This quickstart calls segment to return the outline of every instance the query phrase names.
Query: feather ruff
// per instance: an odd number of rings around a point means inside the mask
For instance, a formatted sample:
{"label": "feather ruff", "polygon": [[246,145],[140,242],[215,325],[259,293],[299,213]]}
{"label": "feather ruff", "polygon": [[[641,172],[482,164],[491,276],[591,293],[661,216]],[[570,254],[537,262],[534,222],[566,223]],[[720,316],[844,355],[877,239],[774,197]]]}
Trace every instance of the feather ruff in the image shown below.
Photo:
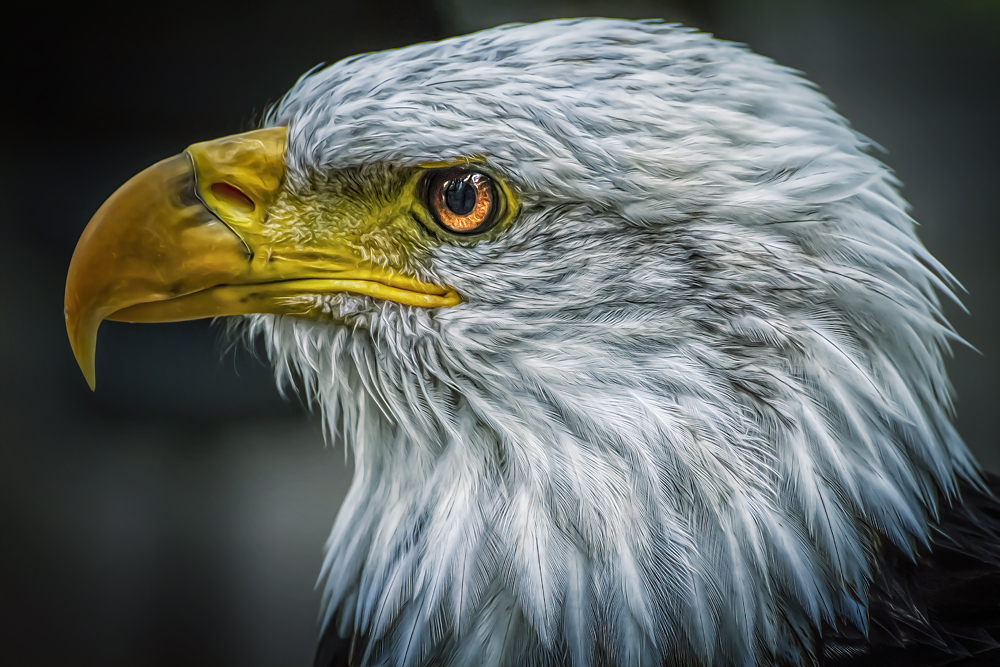
{"label": "feather ruff", "polygon": [[919,242],[894,178],[817,90],[795,73],[732,43],[662,23],[588,19],[499,28],[455,39],[355,57],[304,76],[265,120],[289,126],[287,189],[304,192],[346,168],[378,163],[408,165],[479,155],[517,189],[523,206],[512,228],[476,244],[427,244],[414,275],[458,289],[465,303],[435,312],[348,295],[314,297],[331,313],[329,322],[261,315],[236,320],[239,332],[264,339],[281,383],[296,384],[322,413],[331,436],[354,454],[355,477],[329,540],[323,572],[324,626],[354,642],[350,661],[360,665],[701,665],[810,664],[822,626],[867,628],[868,596],[882,539],[910,558],[926,542],[941,499],[955,497],[960,479],[977,485],[977,466],[950,422],[951,397],[942,357],[957,336],[942,317],[936,292],[952,296],[954,281]]}

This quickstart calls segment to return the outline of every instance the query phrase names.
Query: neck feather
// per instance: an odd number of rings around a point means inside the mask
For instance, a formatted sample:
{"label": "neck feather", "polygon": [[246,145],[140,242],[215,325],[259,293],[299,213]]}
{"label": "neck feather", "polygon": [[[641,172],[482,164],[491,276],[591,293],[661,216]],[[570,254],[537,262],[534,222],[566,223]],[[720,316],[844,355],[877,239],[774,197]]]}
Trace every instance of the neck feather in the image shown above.
{"label": "neck feather", "polygon": [[[781,345],[759,346],[755,358],[735,363],[715,347],[692,342],[663,353],[662,328],[653,318],[621,318],[598,325],[662,351],[654,356],[621,352],[620,340],[551,321],[532,323],[533,335],[494,340],[505,324],[499,314],[486,327],[457,314],[448,329],[454,337],[428,336],[428,316],[388,308],[362,328],[269,317],[252,318],[250,329],[264,334],[281,376],[298,375],[332,430],[354,452],[355,478],[330,537],[324,569],[325,623],[336,623],[341,634],[364,637],[369,663],[517,664],[528,657],[545,662],[565,651],[580,665],[630,646],[634,656],[615,655],[615,664],[676,659],[746,663],[766,654],[799,660],[812,630],[822,623],[865,625],[867,589],[880,539],[887,538],[908,553],[927,536],[927,513],[936,511],[937,489],[953,489],[955,467],[968,478],[976,475],[969,458],[935,461],[929,438],[965,451],[944,415],[899,408],[918,401],[887,357],[862,354],[820,321],[790,332]],[[825,341],[829,355],[815,364],[816,339]],[[767,324],[743,323],[760,334]],[[393,320],[411,317],[408,328]]]}

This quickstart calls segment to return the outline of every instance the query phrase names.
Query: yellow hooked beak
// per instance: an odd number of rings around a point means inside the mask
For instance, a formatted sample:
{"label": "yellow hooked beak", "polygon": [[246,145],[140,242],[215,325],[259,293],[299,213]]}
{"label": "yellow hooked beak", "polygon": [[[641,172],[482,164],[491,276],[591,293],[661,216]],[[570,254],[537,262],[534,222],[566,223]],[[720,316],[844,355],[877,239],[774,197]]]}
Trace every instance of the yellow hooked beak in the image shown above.
{"label": "yellow hooked beak", "polygon": [[133,322],[163,322],[252,313],[312,315],[319,306],[302,296],[346,292],[427,307],[454,306],[462,301],[454,289],[428,284],[372,264],[363,257],[363,249],[348,240],[317,245],[268,239],[289,237],[274,233],[267,213],[283,185],[286,128],[280,127],[253,131],[191,146],[186,152],[153,165],[128,181],[101,206],[82,234],[70,263],[65,294],[66,325],[74,354],[92,390],[95,386],[95,354],[98,326],[105,319]]}

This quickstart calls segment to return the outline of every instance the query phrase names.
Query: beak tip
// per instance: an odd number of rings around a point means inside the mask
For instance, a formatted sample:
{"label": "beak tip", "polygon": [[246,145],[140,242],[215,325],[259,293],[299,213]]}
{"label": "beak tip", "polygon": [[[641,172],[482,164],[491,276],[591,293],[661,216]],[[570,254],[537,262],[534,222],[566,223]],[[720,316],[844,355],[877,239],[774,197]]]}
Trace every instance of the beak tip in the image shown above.
{"label": "beak tip", "polygon": [[84,377],[92,391],[96,391],[96,369],[95,358],[97,329],[100,323],[100,318],[94,323],[87,322],[91,326],[80,326],[81,323],[67,316],[67,328],[73,354]]}
{"label": "beak tip", "polygon": [[81,366],[85,379],[91,391],[94,392],[96,391],[96,376],[95,369],[93,365],[89,369],[85,369]]}
{"label": "beak tip", "polygon": [[[78,365],[91,391],[96,391],[96,367],[93,353],[85,357],[79,354],[75,354]],[[74,354],[78,351],[74,349]]]}

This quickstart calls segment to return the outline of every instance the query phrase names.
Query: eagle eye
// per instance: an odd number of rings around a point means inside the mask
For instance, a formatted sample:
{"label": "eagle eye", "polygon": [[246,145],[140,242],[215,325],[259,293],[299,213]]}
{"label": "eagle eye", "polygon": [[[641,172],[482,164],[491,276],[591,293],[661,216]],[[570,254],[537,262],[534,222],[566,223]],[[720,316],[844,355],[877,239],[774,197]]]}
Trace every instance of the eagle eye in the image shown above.
{"label": "eagle eye", "polygon": [[426,205],[437,223],[447,231],[457,234],[477,234],[487,231],[497,219],[497,213],[500,208],[496,188],[491,178],[486,174],[461,168],[446,168],[430,172],[426,182]]}

